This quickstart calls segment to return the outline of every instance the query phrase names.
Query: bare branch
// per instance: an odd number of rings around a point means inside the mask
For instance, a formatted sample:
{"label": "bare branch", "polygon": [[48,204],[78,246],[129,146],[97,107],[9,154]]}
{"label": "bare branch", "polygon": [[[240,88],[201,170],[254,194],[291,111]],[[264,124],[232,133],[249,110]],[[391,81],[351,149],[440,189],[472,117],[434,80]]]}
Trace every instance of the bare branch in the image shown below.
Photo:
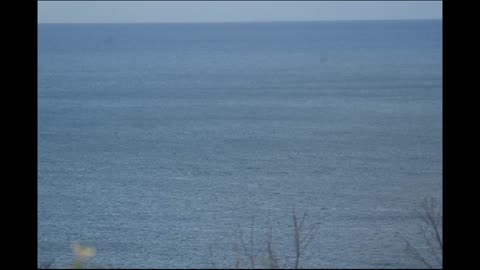
{"label": "bare branch", "polygon": [[436,265],[442,266],[442,261],[443,243],[441,234],[442,226],[442,217],[440,207],[433,198],[425,198],[420,205],[420,208],[415,210],[415,211],[422,222],[419,227],[420,232],[423,238],[424,243],[428,247],[427,251],[430,256],[426,256],[419,251],[419,249],[414,247],[405,237],[401,236],[401,238],[405,241],[407,254],[417,261],[419,261],[431,269]]}

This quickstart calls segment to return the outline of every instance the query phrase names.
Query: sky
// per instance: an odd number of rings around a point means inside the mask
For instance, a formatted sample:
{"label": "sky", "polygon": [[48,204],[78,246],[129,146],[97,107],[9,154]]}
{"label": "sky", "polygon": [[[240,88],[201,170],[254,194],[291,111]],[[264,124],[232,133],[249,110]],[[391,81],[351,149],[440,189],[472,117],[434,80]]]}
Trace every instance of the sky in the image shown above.
{"label": "sky", "polygon": [[354,20],[417,19],[442,19],[442,1],[437,1],[39,1],[38,6],[38,23],[131,23],[154,22],[246,22],[269,21],[307,21],[330,20]]}

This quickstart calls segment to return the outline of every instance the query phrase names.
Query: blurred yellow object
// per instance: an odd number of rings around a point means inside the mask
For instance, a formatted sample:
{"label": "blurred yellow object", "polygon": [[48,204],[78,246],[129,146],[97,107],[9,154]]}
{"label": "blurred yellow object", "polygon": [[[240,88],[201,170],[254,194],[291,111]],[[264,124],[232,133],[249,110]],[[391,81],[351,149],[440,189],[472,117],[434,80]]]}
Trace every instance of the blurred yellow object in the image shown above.
{"label": "blurred yellow object", "polygon": [[95,256],[95,248],[87,246],[83,246],[79,244],[74,242],[71,246],[73,251],[75,255],[77,260],[83,261],[87,259]]}

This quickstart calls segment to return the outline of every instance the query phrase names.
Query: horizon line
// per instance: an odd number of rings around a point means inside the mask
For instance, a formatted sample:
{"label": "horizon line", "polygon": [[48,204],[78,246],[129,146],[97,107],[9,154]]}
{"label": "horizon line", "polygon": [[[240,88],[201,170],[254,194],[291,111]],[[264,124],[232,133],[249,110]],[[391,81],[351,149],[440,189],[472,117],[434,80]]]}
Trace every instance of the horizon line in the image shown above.
{"label": "horizon line", "polygon": [[256,23],[295,23],[318,22],[349,22],[364,21],[362,22],[371,21],[424,21],[443,20],[443,18],[403,18],[401,19],[345,19],[333,20],[329,19],[323,20],[287,20],[257,21],[213,21],[185,22],[158,22],[154,21],[136,22],[37,22],[37,24],[229,24],[227,23],[233,24],[237,23],[241,24]]}

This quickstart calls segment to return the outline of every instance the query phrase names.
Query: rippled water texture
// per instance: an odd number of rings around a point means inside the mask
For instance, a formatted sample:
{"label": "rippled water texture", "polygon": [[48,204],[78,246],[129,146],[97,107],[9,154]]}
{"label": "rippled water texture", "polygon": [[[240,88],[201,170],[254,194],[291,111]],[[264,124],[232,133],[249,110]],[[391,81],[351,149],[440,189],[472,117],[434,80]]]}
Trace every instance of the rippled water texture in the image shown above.
{"label": "rippled water texture", "polygon": [[209,268],[213,262],[222,267],[234,267],[233,243],[238,242],[240,230],[248,235],[252,221],[258,245],[264,240],[267,228],[271,225],[279,253],[287,254],[292,246],[292,207],[299,213],[308,212],[307,223],[318,223],[319,230],[302,262],[302,267],[373,268],[422,266],[407,257],[398,234],[409,236],[415,245],[422,247],[423,243],[417,232],[419,220],[414,213],[417,204],[427,195],[442,199],[442,21],[365,21],[361,22],[186,24],[44,25],[38,25],[38,264],[54,260],[54,267],[69,266],[73,257],[70,246],[73,241],[95,246],[97,253],[90,263],[102,266],[152,268]]}

